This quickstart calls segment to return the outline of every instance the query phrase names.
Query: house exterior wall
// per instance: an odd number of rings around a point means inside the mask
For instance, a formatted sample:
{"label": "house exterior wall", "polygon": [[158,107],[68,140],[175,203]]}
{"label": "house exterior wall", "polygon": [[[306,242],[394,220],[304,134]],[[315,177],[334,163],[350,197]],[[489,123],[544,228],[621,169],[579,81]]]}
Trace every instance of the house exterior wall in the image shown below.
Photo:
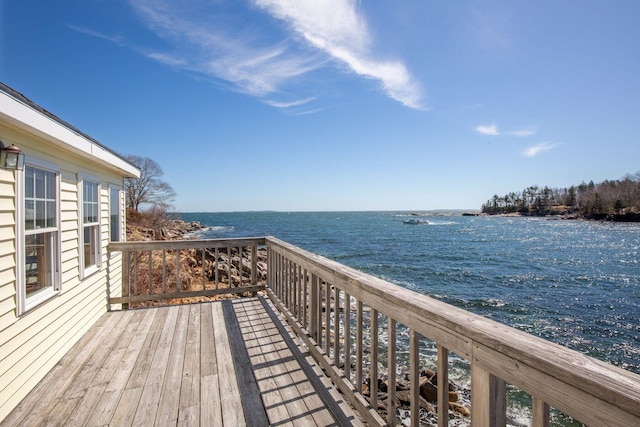
{"label": "house exterior wall", "polygon": [[[98,319],[107,309],[107,295],[118,296],[121,291],[121,253],[108,254],[107,247],[110,236],[109,188],[114,185],[123,188],[123,173],[98,157],[92,160],[71,151],[66,151],[35,134],[27,132],[0,118],[0,138],[6,144],[15,143],[26,155],[27,161],[39,161],[59,167],[59,243],[60,289],[53,297],[23,313],[18,310],[18,281],[19,239],[23,239],[18,222],[21,217],[18,193],[23,172],[0,170],[0,422],[8,414]],[[83,278],[81,264],[81,204],[79,187],[82,175],[96,176],[100,182],[99,204],[101,261],[97,270]],[[121,228],[124,231],[124,195],[120,194]]]}

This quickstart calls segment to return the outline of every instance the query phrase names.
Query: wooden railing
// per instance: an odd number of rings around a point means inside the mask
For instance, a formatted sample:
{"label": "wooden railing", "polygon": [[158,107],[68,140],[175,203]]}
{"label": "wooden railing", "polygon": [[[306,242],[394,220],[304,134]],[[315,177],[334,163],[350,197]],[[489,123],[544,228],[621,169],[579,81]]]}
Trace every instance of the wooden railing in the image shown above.
{"label": "wooden railing", "polygon": [[[411,424],[417,427],[419,406],[420,337],[425,337],[437,344],[438,426],[448,425],[448,391],[449,353],[453,352],[470,362],[471,426],[497,426],[506,424],[506,392],[508,383],[529,394],[532,399],[532,426],[548,426],[550,406],[590,426],[640,426],[640,376],[544,340],[373,277],[271,237],[267,237],[268,263],[268,295],[309,348],[310,352],[367,422],[372,425],[395,424],[395,387],[388,386],[387,411],[388,419],[383,419],[374,408],[378,408],[378,381],[369,381],[368,401],[363,392],[364,375],[377,380],[379,363],[387,367],[389,385],[395,384],[397,371],[398,327],[408,328],[411,413]],[[385,317],[389,348],[379,346],[380,317]],[[365,334],[370,344],[365,348]],[[362,372],[366,364],[369,372]]]}
{"label": "wooden railing", "polygon": [[[271,237],[227,240],[200,240],[109,243],[109,252],[122,251],[122,295],[109,297],[109,304],[122,304],[124,308],[149,301],[250,293],[264,290],[306,345],[310,352],[369,425],[395,425],[396,408],[395,383],[401,368],[398,364],[399,353],[406,350],[397,331],[408,331],[409,359],[406,369],[410,380],[410,414],[412,426],[418,425],[420,404],[419,384],[421,341],[427,339],[435,343],[437,350],[437,413],[439,426],[448,425],[450,352],[470,363],[471,426],[497,426],[506,424],[507,383],[527,393],[532,397],[532,426],[549,426],[551,407],[590,426],[640,426],[640,376],[544,340],[363,273]],[[378,366],[385,366],[387,373],[386,420],[379,412]],[[382,345],[378,340],[384,330],[388,345]],[[260,257],[265,247],[266,253],[264,261]]]}
{"label": "wooden railing", "polygon": [[266,268],[260,268],[259,247],[264,247],[265,238],[245,238],[229,240],[220,239],[202,240],[111,242],[108,248],[109,252],[122,251],[122,295],[109,297],[109,304],[122,304],[125,309],[132,304],[140,304],[150,301],[206,297],[228,294],[255,293],[265,288]]}

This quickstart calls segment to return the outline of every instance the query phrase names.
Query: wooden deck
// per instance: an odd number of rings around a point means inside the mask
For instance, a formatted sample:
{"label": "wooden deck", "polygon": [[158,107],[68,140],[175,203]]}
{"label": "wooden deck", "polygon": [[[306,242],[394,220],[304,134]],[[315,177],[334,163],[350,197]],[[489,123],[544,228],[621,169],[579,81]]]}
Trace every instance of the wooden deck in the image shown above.
{"label": "wooden deck", "polygon": [[262,297],[256,297],[197,304],[122,311],[106,313],[2,423],[2,426],[55,425],[112,426],[133,425],[193,425],[212,426],[361,425],[360,419],[326,378],[306,350],[299,347],[290,331],[279,319],[269,301]]}

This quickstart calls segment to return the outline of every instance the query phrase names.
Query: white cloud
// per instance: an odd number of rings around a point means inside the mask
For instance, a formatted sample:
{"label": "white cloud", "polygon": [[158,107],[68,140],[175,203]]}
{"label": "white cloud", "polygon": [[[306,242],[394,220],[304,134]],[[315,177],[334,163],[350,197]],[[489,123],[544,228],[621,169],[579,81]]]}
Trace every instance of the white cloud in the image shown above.
{"label": "white cloud", "polygon": [[265,103],[274,107],[279,108],[284,108],[297,107],[306,104],[315,100],[315,97],[309,97],[311,98],[302,99],[286,102],[270,100],[266,100]]}
{"label": "white cloud", "polygon": [[379,81],[388,96],[410,108],[423,109],[422,92],[420,86],[412,77],[403,63],[398,61],[378,61],[371,49],[372,41],[366,22],[356,11],[356,2],[352,0],[254,0],[255,4],[266,10],[274,16],[286,22],[305,40],[313,46],[345,64],[358,75]]}
{"label": "white cloud", "polygon": [[[180,69],[201,74],[228,83],[231,89],[259,98],[264,102],[278,108],[288,108],[287,104],[276,100],[285,92],[305,100],[316,99],[315,87],[299,85],[309,73],[325,67],[334,61],[338,61],[359,76],[378,81],[386,95],[410,108],[423,109],[422,89],[401,60],[379,60],[373,48],[373,40],[366,22],[354,0],[249,0],[257,7],[252,9],[236,3],[160,0],[129,0],[130,5],[145,25],[168,45],[166,49],[151,49],[134,48],[149,58]],[[264,12],[286,23],[286,33],[275,40],[273,28],[265,29],[267,20],[256,15]],[[296,108],[299,104],[293,102],[290,106]]]}
{"label": "white cloud", "polygon": [[522,137],[526,137],[531,136],[537,133],[537,131],[530,129],[524,129],[509,131],[499,131],[495,123],[491,125],[482,125],[475,127],[475,131],[483,135],[492,136],[499,136],[503,135],[508,136]]}
{"label": "white cloud", "polygon": [[543,151],[547,151],[555,148],[560,144],[552,143],[548,141],[530,147],[526,149],[523,153],[524,156],[529,157],[534,157]]}
{"label": "white cloud", "polygon": [[90,29],[83,27],[76,26],[71,24],[66,24],[69,28],[80,33],[94,37],[100,38],[122,46],[126,46],[125,42],[121,36],[117,36],[109,35]]}
{"label": "white cloud", "polygon": [[476,132],[477,132],[483,135],[491,136],[495,136],[499,135],[499,133],[496,124],[486,126],[482,125],[478,126],[475,128]]}
{"label": "white cloud", "polygon": [[530,129],[520,129],[522,130],[518,130],[507,132],[507,134],[512,135],[518,137],[526,137],[531,136],[537,133],[537,131]]}

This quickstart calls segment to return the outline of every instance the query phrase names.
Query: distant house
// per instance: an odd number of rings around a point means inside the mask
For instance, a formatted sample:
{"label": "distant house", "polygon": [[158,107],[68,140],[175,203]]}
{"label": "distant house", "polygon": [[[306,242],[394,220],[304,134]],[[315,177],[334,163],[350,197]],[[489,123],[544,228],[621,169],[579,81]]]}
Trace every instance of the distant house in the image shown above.
{"label": "distant house", "polygon": [[0,422],[82,336],[107,309],[107,294],[118,295],[121,291],[121,254],[107,252],[107,243],[124,239],[125,218],[123,184],[124,177],[139,177],[139,170],[102,144],[32,102],[16,91],[0,83],[0,140],[6,148],[14,144],[24,155],[24,167],[20,170],[0,169]]}

